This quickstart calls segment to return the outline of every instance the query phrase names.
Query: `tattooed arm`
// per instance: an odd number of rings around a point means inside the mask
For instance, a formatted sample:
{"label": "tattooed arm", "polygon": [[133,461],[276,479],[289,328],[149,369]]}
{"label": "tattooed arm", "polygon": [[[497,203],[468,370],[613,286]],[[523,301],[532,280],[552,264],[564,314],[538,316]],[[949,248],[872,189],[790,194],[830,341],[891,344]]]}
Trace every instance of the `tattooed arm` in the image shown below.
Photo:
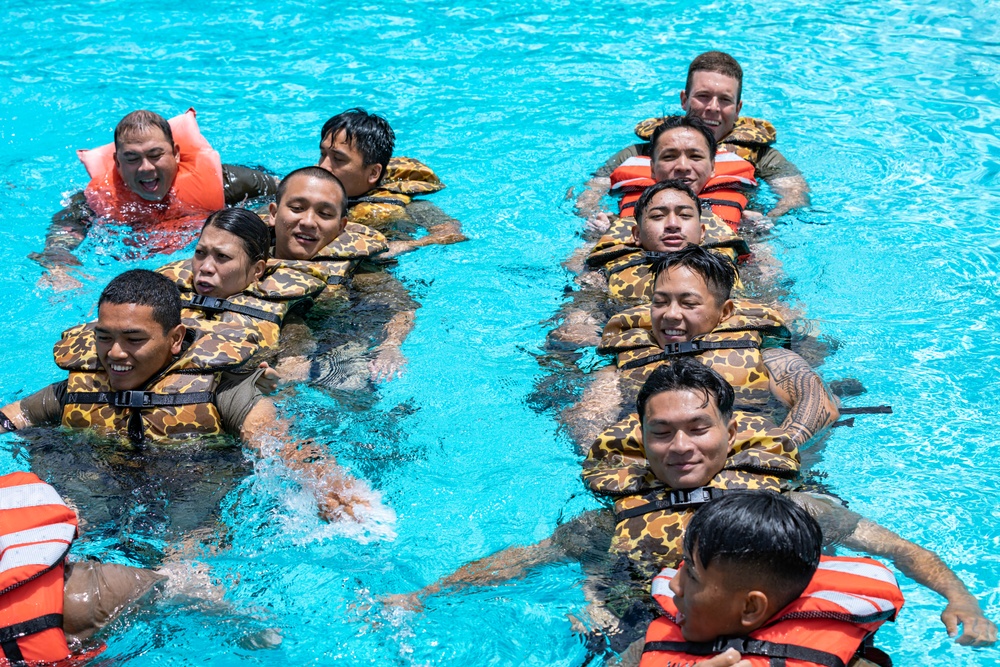
{"label": "tattooed arm", "polygon": [[958,625],[962,623],[963,631],[956,641],[961,645],[986,646],[994,644],[997,639],[997,628],[991,621],[985,618],[978,603],[962,582],[936,554],[902,538],[889,530],[852,512],[828,497],[811,494],[793,493],[790,497],[816,518],[822,529],[825,543],[838,543],[850,549],[890,559],[896,567],[908,577],[945,597],[948,603],[941,616],[949,635],[955,638],[958,634]]}
{"label": "tattooed arm", "polygon": [[825,428],[834,422],[839,416],[839,410],[818,376],[798,354],[784,349],[769,349],[763,351],[763,360],[769,376],[769,388],[773,395],[789,407],[789,413],[781,426],[789,435],[793,443],[800,447]]}

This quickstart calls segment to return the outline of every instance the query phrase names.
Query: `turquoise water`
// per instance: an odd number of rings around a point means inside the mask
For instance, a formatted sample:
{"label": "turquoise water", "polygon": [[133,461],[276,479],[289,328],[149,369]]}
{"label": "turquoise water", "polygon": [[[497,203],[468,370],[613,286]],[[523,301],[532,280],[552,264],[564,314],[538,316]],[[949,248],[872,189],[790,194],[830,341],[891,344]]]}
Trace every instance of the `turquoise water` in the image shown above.
{"label": "turquoise water", "polygon": [[[59,331],[88,317],[102,284],[126,267],[159,265],[163,258],[117,262],[114,241],[93,237],[81,250],[90,280],[82,290],[58,295],[35,286],[41,270],[23,257],[42,246],[47,221],[61,199],[86,184],[73,149],[104,143],[123,113],[144,106],[172,115],[194,105],[204,132],[226,161],[264,165],[281,173],[316,160],[319,125],[334,112],[360,104],[389,118],[398,136],[397,153],[426,160],[449,186],[432,201],[462,221],[471,242],[407,255],[396,271],[423,304],[404,350],[410,361],[404,378],[382,386],[370,413],[352,412],[328,396],[307,392],[287,406],[344,461],[381,491],[398,515],[396,540],[363,542],[342,527],[320,525],[307,501],[271,466],[261,465],[223,502],[229,548],[202,559],[228,588],[228,607],[179,602],[128,618],[108,642],[111,659],[142,664],[578,664],[587,654],[565,617],[584,613],[580,568],[571,564],[545,567],[514,583],[432,597],[422,614],[382,612],[378,596],[417,589],[474,558],[546,537],[559,522],[593,505],[582,491],[572,446],[550,413],[533,409],[527,400],[545,373],[535,360],[569,279],[559,264],[580,242],[566,191],[581,186],[590,170],[630,139],[634,121],[674,109],[687,61],[701,51],[718,47],[737,55],[747,72],[744,114],[769,118],[779,129],[779,146],[808,176],[815,206],[784,219],[770,238],[798,304],[840,348],[820,369],[826,378],[858,377],[869,391],[849,404],[893,404],[895,415],[862,417],[806,456],[853,508],[941,555],[963,577],[993,619],[1000,617],[1000,486],[995,451],[998,310],[996,221],[999,216],[1000,29],[991,3],[771,3],[369,3],[354,7],[281,1],[250,9],[214,1],[168,9],[100,1],[48,6],[3,2],[7,28],[0,50],[0,220],[4,326],[0,334],[0,401],[8,402],[60,377],[49,353]],[[898,663],[996,664],[997,649],[973,651],[952,645],[938,620],[941,598],[903,579],[908,604],[898,623],[879,633]],[[252,652],[241,647],[240,638],[259,628],[277,628],[285,639],[279,650]],[[25,466],[24,459],[0,452],[0,471]]]}

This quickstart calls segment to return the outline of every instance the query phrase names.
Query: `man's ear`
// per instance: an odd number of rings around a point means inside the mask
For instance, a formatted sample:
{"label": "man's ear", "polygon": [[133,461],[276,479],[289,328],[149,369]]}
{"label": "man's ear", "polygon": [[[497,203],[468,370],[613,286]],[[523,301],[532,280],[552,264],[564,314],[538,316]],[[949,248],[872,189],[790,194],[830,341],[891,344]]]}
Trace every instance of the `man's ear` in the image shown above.
{"label": "man's ear", "polygon": [[635,245],[640,246],[640,231],[641,233],[640,222],[636,221],[631,230],[632,235],[632,239]]}
{"label": "man's ear", "polygon": [[731,416],[727,427],[729,450],[731,452],[735,445],[738,432],[738,425],[735,416]]}
{"label": "man's ear", "polygon": [[187,328],[182,324],[178,324],[168,332],[167,336],[171,344],[171,354],[175,356],[180,354],[186,334]]}
{"label": "man's ear", "polygon": [[377,164],[368,165],[367,169],[366,180],[370,187],[374,187],[380,180],[383,173],[383,169],[382,164]]}
{"label": "man's ear", "polygon": [[741,112],[743,104],[742,100],[740,100],[737,105],[737,115],[738,117],[740,112]]}
{"label": "man's ear", "polygon": [[271,202],[268,207],[268,211],[270,215],[272,227],[275,221],[275,216],[278,209],[278,206],[276,202]]}
{"label": "man's ear", "polygon": [[173,144],[173,151],[174,159],[178,162],[180,162],[180,152],[179,145],[175,144]]}
{"label": "man's ear", "polygon": [[727,299],[723,305],[721,311],[721,316],[720,323],[726,320],[734,314],[735,310],[735,305],[733,299]]}
{"label": "man's ear", "polygon": [[753,590],[747,593],[745,599],[740,621],[742,627],[747,634],[757,629],[767,621],[771,615],[769,611],[769,602],[766,594],[760,591]]}
{"label": "man's ear", "polygon": [[680,99],[681,105],[685,112],[687,111],[687,99],[688,99],[686,91],[682,89],[680,92]]}

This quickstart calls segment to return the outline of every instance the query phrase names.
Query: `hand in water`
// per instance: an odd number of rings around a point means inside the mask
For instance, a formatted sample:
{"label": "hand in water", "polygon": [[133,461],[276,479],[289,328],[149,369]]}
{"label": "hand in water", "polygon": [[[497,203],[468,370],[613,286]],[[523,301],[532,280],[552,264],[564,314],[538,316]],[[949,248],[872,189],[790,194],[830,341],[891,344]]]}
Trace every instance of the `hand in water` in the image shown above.
{"label": "hand in water", "polygon": [[[81,280],[94,280],[93,276],[61,266],[55,266],[41,276],[35,285],[41,289],[47,287],[58,293],[81,288],[83,284]],[[75,277],[69,272],[73,271],[79,278]]]}
{"label": "hand in water", "polygon": [[973,599],[971,603],[959,601],[949,603],[941,615],[942,621],[945,625],[949,636],[955,638],[958,634],[958,624],[963,625],[963,633],[955,640],[961,645],[980,647],[993,645],[997,640],[997,628],[991,621],[984,617],[977,602]]}
{"label": "hand in water", "polygon": [[378,348],[378,354],[373,360],[369,362],[369,368],[373,381],[377,382],[390,380],[401,376],[407,360],[402,354],[398,346],[390,345],[383,345]]}
{"label": "hand in water", "polygon": [[394,607],[408,611],[419,612],[423,611],[423,604],[417,593],[411,593],[407,594],[402,594],[390,595],[379,598],[385,607]]}
{"label": "hand in water", "polygon": [[600,211],[586,221],[586,231],[592,234],[599,235],[606,233],[610,227],[611,223],[610,218],[606,212]]}
{"label": "hand in water", "polygon": [[[304,356],[298,355],[281,358],[276,367],[272,372],[276,376],[279,383],[284,383],[303,382],[309,379],[312,362]],[[265,393],[261,385],[258,383],[258,388]],[[267,371],[264,376],[268,376]]]}
{"label": "hand in water", "polygon": [[255,383],[256,388],[263,394],[269,396],[276,392],[282,378],[278,371],[270,367],[267,362],[263,362],[257,367],[264,369],[264,373],[259,376]]}

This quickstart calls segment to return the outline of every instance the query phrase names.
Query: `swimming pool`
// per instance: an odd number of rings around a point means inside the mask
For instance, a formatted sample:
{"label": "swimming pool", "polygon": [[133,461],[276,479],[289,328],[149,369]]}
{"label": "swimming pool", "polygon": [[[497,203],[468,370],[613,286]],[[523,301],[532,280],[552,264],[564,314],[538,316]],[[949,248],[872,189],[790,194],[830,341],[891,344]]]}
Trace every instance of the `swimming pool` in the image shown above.
{"label": "swimming pool", "polygon": [[[316,160],[319,125],[334,112],[359,104],[388,117],[398,135],[397,152],[427,161],[449,186],[431,200],[462,221],[470,243],[425,249],[403,258],[397,271],[422,302],[415,330],[403,348],[410,361],[404,379],[384,385],[371,413],[353,413],[320,392],[305,393],[292,406],[310,406],[304,425],[378,488],[398,514],[396,540],[367,542],[316,521],[307,502],[264,466],[226,498],[229,549],[204,559],[230,588],[230,612],[179,603],[132,617],[110,640],[109,656],[142,664],[329,664],[578,664],[587,653],[565,618],[585,609],[578,566],[552,565],[514,583],[431,598],[423,614],[381,612],[376,597],[416,589],[476,557],[548,536],[559,521],[593,505],[581,488],[573,448],[551,414],[534,410],[527,399],[544,373],[535,359],[569,279],[559,264],[580,242],[566,191],[630,138],[634,121],[674,109],[689,58],[712,47],[733,52],[747,71],[744,114],[769,118],[779,129],[779,146],[808,176],[815,207],[784,219],[771,238],[798,303],[839,348],[820,370],[825,378],[858,377],[869,391],[848,404],[892,404],[895,415],[860,417],[806,457],[858,511],[940,554],[968,584],[993,620],[1000,616],[1000,516],[995,445],[998,309],[996,217],[1000,215],[1000,142],[997,138],[1000,27],[988,2],[854,4],[770,3],[369,3],[356,7],[282,0],[257,9],[216,2],[172,9],[96,1],[41,7],[7,2],[8,32],[0,50],[0,122],[4,276],[0,288],[7,315],[0,337],[0,388],[5,403],[59,377],[49,351],[61,330],[88,317],[101,286],[124,268],[95,237],[82,250],[92,280],[79,292],[57,295],[34,286],[41,270],[23,257],[38,248],[60,198],[86,184],[72,150],[104,143],[123,113],[143,106],[171,115],[194,105],[204,132],[227,161],[265,165],[281,173]],[[959,664],[994,664],[998,649],[975,651],[952,646],[938,620],[941,599],[905,580],[906,608],[899,622],[879,635],[899,665],[946,660]],[[281,629],[285,641],[278,650],[250,652],[240,646],[240,637],[261,626]],[[161,257],[127,262],[127,266],[157,267]],[[4,452],[2,472],[24,464]]]}

